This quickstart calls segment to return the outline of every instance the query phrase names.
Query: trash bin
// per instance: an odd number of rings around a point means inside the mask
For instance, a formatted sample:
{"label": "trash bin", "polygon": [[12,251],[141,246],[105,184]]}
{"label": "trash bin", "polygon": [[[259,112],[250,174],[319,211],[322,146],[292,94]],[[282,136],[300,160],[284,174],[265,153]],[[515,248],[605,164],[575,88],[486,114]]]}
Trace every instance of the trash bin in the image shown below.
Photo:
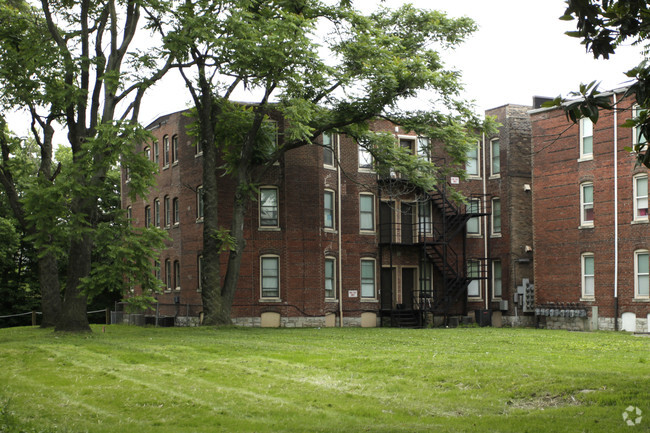
{"label": "trash bin", "polygon": [[476,310],[475,311],[475,319],[477,324],[482,327],[487,326],[491,326],[491,310],[487,309],[478,309]]}

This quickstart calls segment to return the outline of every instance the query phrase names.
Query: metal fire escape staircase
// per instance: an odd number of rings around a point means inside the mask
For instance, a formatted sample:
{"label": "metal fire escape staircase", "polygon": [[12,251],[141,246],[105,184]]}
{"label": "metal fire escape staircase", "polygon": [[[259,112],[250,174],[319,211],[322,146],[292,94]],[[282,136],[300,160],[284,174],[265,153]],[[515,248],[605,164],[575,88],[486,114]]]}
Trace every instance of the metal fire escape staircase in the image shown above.
{"label": "metal fire escape staircase", "polygon": [[[468,277],[467,272],[465,248],[465,229],[468,222],[471,218],[485,215],[485,213],[470,212],[465,205],[458,205],[449,200],[445,183],[429,192],[429,198],[433,206],[439,211],[440,220],[432,224],[429,237],[425,235],[421,237],[425,259],[432,263],[435,270],[442,276],[442,287],[437,287],[434,293],[420,292],[420,309],[447,316],[454,305],[462,299],[466,299],[468,286],[472,278]],[[463,246],[460,255],[451,245],[455,241]]]}

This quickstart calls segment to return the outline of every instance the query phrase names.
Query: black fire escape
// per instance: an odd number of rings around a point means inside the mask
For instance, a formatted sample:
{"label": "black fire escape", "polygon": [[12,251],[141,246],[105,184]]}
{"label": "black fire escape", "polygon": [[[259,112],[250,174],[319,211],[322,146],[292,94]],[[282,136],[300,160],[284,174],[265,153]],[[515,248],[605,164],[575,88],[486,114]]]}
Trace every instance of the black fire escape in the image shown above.
{"label": "black fire escape", "polygon": [[[402,303],[394,305],[395,280],[384,273],[380,274],[381,304],[381,315],[385,318],[390,317],[391,326],[415,327],[424,325],[428,315],[431,319],[435,316],[442,317],[445,325],[451,315],[467,315],[467,288],[473,280],[484,280],[491,281],[491,260],[486,257],[468,257],[466,229],[469,221],[489,214],[486,209],[481,213],[476,207],[454,203],[449,197],[446,181],[430,192],[417,194],[420,205],[430,206],[431,211],[427,214],[408,215],[409,208],[393,208],[382,212],[380,204],[379,221],[380,234],[379,242],[382,259],[388,255],[389,269],[393,269],[394,254],[409,248],[417,248],[419,252],[419,275],[417,288],[410,293],[405,293],[402,288]],[[395,183],[408,182],[403,179],[385,179],[380,182],[380,198],[383,187],[394,188]],[[481,202],[484,207],[491,202],[480,195],[471,195],[467,198]],[[393,219],[394,212],[401,212],[401,221],[397,224]],[[385,208],[393,202],[383,200],[382,204]]]}

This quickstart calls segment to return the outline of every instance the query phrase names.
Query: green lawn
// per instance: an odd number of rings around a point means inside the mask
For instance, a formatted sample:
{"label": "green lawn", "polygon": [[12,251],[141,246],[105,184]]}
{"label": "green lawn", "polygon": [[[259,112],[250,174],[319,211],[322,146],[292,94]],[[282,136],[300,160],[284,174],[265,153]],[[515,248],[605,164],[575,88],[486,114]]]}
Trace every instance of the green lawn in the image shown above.
{"label": "green lawn", "polygon": [[[36,328],[0,329],[0,432],[174,432],[553,432],[650,431],[650,339],[621,333],[575,333],[527,329],[470,328],[417,330],[385,329],[146,328],[118,326],[95,326],[91,335],[62,335]],[[640,424],[628,428],[621,415],[629,405],[644,411]]]}

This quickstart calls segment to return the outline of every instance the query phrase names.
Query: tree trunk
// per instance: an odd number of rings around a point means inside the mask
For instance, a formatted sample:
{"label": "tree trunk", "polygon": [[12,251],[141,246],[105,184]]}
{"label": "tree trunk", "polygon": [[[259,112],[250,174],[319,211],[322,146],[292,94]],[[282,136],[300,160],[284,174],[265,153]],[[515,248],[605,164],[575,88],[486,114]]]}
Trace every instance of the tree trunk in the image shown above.
{"label": "tree trunk", "polygon": [[87,315],[87,294],[80,288],[81,279],[89,275],[91,267],[91,255],[93,242],[90,235],[86,234],[77,239],[73,239],[71,243],[68,262],[68,273],[62,307],[62,313],[56,325],[55,331],[78,332],[89,332],[90,330]]}
{"label": "tree trunk", "polygon": [[234,200],[234,205],[231,229],[231,234],[235,239],[235,246],[229,253],[227,270],[221,294],[222,300],[222,307],[219,315],[223,323],[231,323],[231,311],[235,292],[237,287],[245,245],[244,230],[244,224],[247,205],[250,199],[246,196],[242,196],[238,191]]}
{"label": "tree trunk", "polygon": [[49,327],[54,327],[57,323],[60,317],[62,308],[58,269],[58,262],[54,255],[46,252],[38,261],[39,280],[41,291],[41,298],[42,318],[40,326],[44,328]]}
{"label": "tree trunk", "polygon": [[218,222],[218,196],[217,161],[218,151],[214,136],[215,121],[214,112],[219,110],[213,103],[211,93],[205,88],[202,93],[202,99],[199,109],[200,137],[203,151],[203,258],[203,267],[201,277],[203,313],[203,325],[216,325],[228,323],[219,314],[223,306],[220,290],[221,280],[220,263],[222,242],[216,235],[219,229]]}

